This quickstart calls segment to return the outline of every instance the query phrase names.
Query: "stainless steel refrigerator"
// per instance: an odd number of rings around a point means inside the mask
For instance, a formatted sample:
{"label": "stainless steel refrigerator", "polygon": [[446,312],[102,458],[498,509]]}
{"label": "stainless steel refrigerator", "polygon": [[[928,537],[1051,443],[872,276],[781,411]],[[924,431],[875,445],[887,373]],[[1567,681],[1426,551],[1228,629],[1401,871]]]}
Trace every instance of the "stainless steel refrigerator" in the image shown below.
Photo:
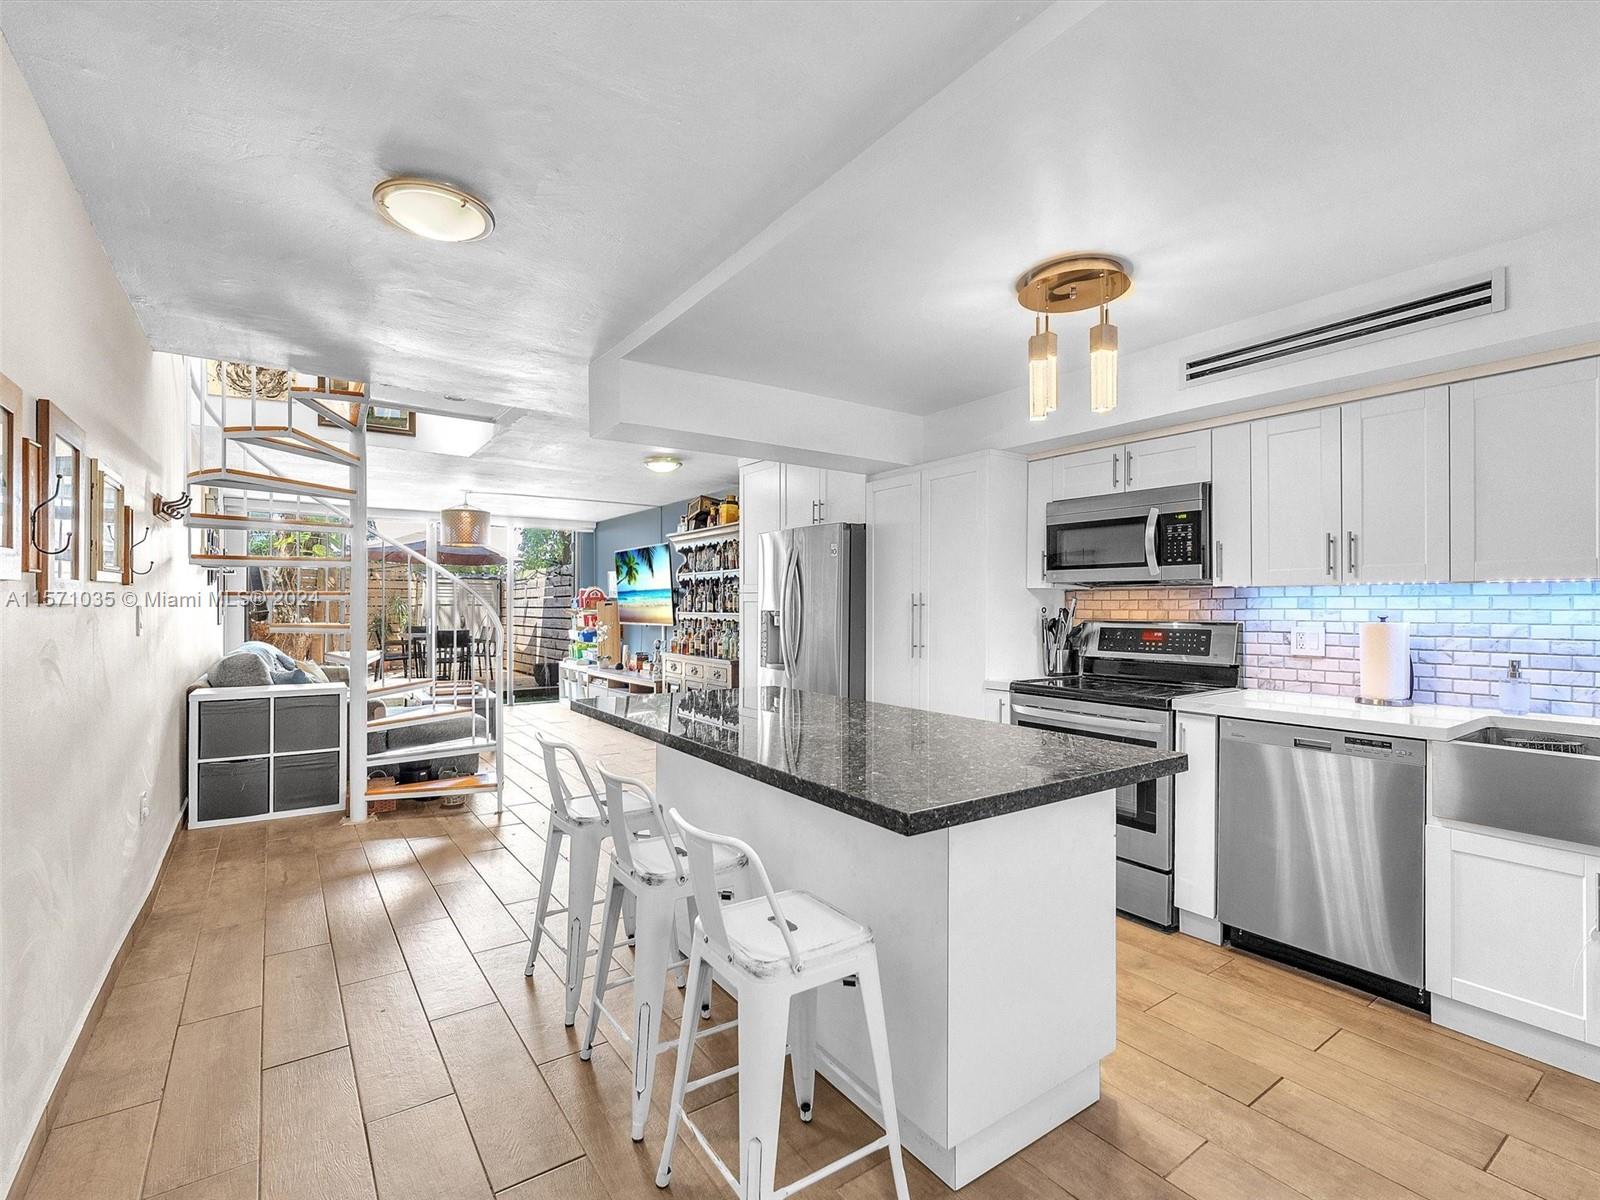
{"label": "stainless steel refrigerator", "polygon": [[864,699],[866,688],[866,526],[854,523],[835,523],[800,527],[762,535],[760,545],[758,683]]}

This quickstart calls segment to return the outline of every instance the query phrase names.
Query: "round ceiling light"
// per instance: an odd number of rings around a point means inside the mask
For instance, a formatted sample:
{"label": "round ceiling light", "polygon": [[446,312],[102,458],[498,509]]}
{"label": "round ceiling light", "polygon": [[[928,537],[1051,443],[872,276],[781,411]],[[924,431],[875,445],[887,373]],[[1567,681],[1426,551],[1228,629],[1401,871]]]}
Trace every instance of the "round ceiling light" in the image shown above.
{"label": "round ceiling light", "polygon": [[481,240],[494,230],[494,218],[488,207],[476,197],[449,184],[415,177],[395,177],[380,182],[373,190],[373,201],[380,214],[387,222],[409,233],[435,241],[458,242]]}
{"label": "round ceiling light", "polygon": [[665,474],[675,471],[683,465],[680,459],[671,455],[664,454],[650,455],[644,459],[644,465],[653,472]]}

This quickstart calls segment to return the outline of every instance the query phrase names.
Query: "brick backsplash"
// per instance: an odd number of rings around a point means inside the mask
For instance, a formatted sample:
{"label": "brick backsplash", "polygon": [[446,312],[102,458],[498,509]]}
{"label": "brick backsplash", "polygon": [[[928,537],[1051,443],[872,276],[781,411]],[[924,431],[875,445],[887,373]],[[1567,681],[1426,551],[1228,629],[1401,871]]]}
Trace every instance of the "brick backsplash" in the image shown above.
{"label": "brick backsplash", "polygon": [[[1354,696],[1359,684],[1359,624],[1382,616],[1411,623],[1415,701],[1492,708],[1509,659],[1520,659],[1531,687],[1533,712],[1600,717],[1600,581],[1581,582],[1369,585],[1338,587],[1284,587],[1096,589],[1077,592],[1079,619],[1132,620],[1237,620],[1244,625],[1246,687]],[[1324,658],[1289,657],[1289,632],[1297,621],[1321,621],[1326,629]]]}

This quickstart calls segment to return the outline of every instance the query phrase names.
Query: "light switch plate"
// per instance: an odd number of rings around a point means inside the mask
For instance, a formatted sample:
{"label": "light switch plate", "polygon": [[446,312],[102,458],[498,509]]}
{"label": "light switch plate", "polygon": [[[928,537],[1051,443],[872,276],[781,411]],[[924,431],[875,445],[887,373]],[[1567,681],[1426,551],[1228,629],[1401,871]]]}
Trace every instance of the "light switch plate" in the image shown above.
{"label": "light switch plate", "polygon": [[1323,624],[1316,622],[1296,622],[1292,628],[1290,651],[1291,656],[1322,657],[1325,653],[1325,630]]}

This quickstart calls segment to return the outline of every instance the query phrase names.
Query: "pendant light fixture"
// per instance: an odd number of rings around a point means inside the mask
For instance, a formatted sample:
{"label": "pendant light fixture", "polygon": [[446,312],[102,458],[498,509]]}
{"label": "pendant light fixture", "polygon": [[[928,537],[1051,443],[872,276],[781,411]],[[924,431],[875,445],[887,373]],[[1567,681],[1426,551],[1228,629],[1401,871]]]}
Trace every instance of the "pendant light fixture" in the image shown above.
{"label": "pendant light fixture", "polygon": [[1040,264],[1021,276],[1016,285],[1019,304],[1043,317],[1036,317],[1036,332],[1029,340],[1029,419],[1039,422],[1057,408],[1059,388],[1056,335],[1049,329],[1049,314],[1099,308],[1099,323],[1090,331],[1091,410],[1097,414],[1114,410],[1117,400],[1117,329],[1108,320],[1108,305],[1131,290],[1131,278],[1121,261],[1101,256],[1069,255]]}
{"label": "pendant light fixture", "polygon": [[1031,421],[1041,421],[1058,407],[1058,369],[1057,336],[1049,327],[1049,317],[1047,313],[1042,317],[1043,327],[1041,331],[1039,315],[1035,319],[1035,332],[1028,342],[1029,375],[1029,415]]}
{"label": "pendant light fixture", "polygon": [[471,506],[464,497],[462,504],[445,508],[441,512],[441,544],[449,546],[481,546],[489,543],[490,513],[486,510]]}

